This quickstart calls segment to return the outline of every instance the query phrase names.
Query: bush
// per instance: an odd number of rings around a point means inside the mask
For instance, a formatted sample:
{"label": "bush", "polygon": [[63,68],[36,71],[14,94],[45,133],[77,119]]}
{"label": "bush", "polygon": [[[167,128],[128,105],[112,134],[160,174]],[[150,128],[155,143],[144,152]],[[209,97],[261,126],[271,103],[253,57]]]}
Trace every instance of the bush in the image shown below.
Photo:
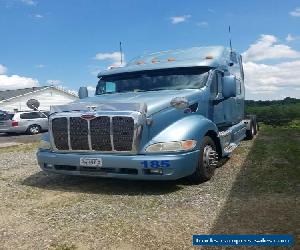
{"label": "bush", "polygon": [[269,125],[276,126],[282,126],[292,124],[292,126],[299,126],[292,122],[295,120],[300,120],[300,100],[292,98],[285,98],[284,100],[278,101],[246,101],[246,106],[245,110],[246,114],[255,114],[258,121]]}

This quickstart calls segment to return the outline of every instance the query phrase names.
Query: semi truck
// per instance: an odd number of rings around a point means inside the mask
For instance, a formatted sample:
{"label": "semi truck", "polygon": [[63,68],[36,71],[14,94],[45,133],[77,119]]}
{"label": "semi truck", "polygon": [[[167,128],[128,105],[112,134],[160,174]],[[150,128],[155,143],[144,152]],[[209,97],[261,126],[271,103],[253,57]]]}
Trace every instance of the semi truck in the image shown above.
{"label": "semi truck", "polygon": [[251,139],[256,135],[258,128],[255,115],[245,116],[244,107],[245,91],[242,58],[237,52],[222,46],[211,46],[159,52],[135,58],[124,66],[103,71],[98,74],[99,79],[94,96],[88,97],[87,87],[79,88],[79,100],[69,104],[53,106],[49,117],[49,132],[43,136],[37,155],[38,163],[42,170],[61,174],[93,176],[146,180],[174,180],[185,177],[192,183],[200,183],[211,179],[221,158],[228,157],[243,139]]}

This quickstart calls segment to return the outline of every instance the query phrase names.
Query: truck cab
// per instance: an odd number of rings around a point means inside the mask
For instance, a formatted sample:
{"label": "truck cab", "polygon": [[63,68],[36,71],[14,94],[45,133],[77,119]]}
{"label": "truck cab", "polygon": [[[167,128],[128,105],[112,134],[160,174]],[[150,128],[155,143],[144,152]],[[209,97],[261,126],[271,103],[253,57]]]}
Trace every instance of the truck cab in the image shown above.
{"label": "truck cab", "polygon": [[79,92],[80,100],[67,105],[52,106],[49,121],[49,133],[43,139],[37,155],[39,165],[43,170],[64,174],[150,180],[173,180],[186,177],[193,182],[198,183],[209,180],[212,176],[220,158],[228,156],[244,138],[251,139],[258,132],[255,116],[244,118],[244,103],[245,93],[242,57],[236,52],[220,46],[215,47],[198,47],[181,50],[159,52],[133,59],[124,67],[110,69],[99,73],[95,96],[87,97],[87,88],[81,88]]}

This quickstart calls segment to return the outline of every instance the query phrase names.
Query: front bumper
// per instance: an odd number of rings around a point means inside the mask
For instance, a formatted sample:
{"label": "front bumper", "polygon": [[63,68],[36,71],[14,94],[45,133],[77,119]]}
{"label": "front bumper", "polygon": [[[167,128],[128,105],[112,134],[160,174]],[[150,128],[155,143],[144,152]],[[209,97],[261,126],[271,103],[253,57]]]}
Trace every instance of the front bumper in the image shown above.
{"label": "front bumper", "polygon": [[[52,152],[49,150],[39,150],[37,153],[38,164],[43,170],[56,173],[71,175],[94,176],[113,178],[148,180],[175,180],[192,174],[195,170],[198,163],[199,151],[194,151],[175,154],[137,155],[122,155],[87,153],[62,153]],[[80,157],[101,157],[102,159],[103,166],[99,168],[85,168],[80,166]],[[157,164],[161,166],[150,167],[153,161],[159,162],[167,162],[170,164]],[[159,174],[152,174],[149,170],[154,168],[163,171]]]}

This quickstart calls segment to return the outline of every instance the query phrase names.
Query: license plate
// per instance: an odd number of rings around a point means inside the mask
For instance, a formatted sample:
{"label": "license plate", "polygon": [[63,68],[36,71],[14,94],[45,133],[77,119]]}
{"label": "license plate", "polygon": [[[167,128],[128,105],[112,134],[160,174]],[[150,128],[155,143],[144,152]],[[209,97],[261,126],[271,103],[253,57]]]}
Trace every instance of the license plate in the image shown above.
{"label": "license plate", "polygon": [[89,167],[102,167],[102,158],[91,158],[81,157],[80,160],[80,166]]}

